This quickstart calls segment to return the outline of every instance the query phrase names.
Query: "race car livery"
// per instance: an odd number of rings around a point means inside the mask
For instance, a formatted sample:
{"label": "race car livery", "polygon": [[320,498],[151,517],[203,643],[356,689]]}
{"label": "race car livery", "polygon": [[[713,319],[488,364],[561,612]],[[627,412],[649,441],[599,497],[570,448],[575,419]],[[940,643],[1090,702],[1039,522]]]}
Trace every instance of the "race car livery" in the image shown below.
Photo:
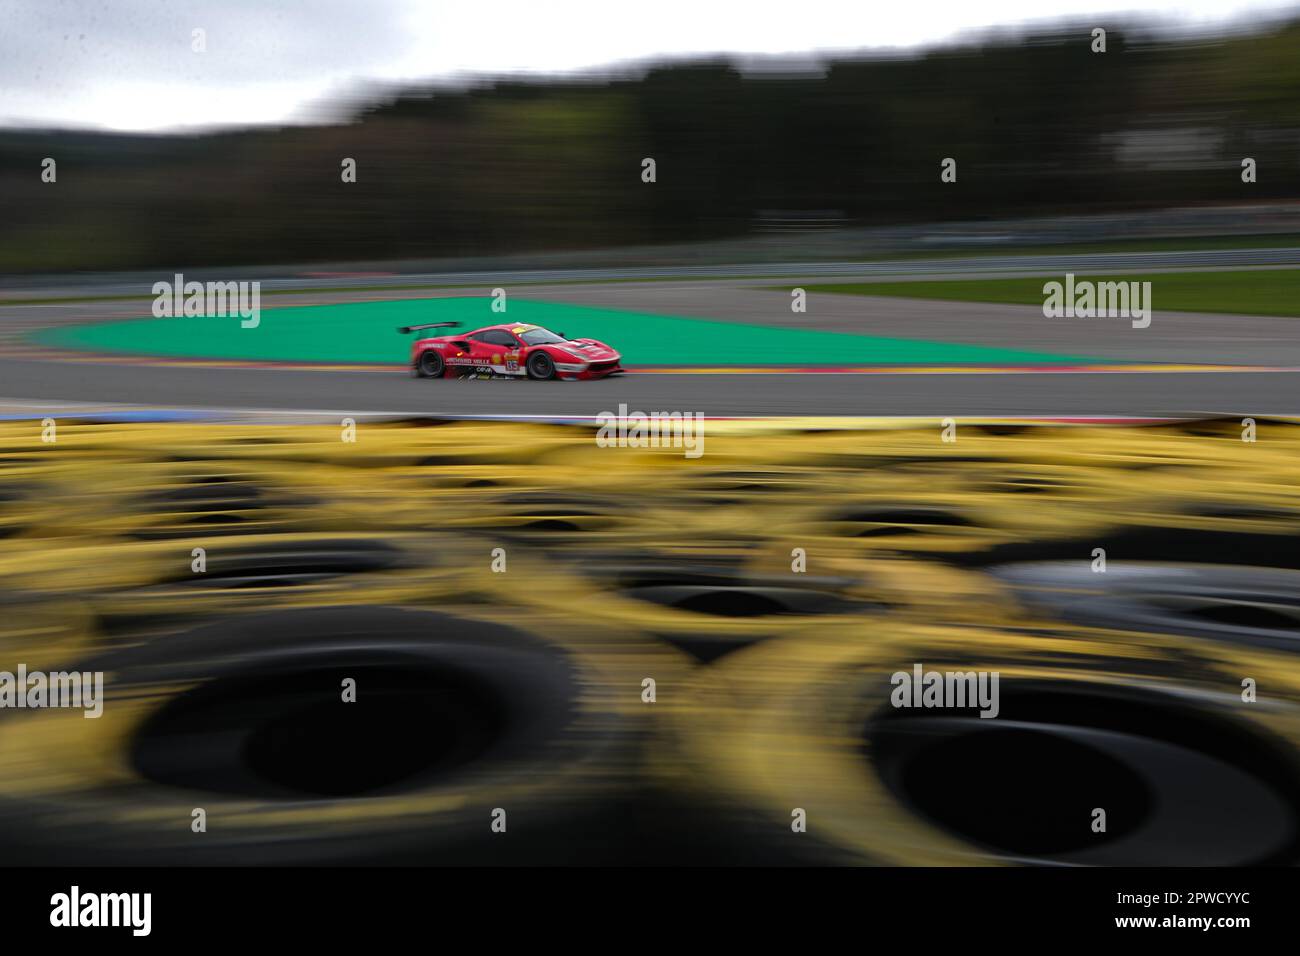
{"label": "race car livery", "polygon": [[[432,378],[468,376],[573,380],[601,378],[623,372],[620,354],[604,343],[591,339],[571,339],[534,324],[507,323],[480,328],[471,332],[416,339],[411,349],[410,362],[413,376]],[[404,334],[428,329],[454,327],[460,323],[444,322],[400,327],[398,331]]]}

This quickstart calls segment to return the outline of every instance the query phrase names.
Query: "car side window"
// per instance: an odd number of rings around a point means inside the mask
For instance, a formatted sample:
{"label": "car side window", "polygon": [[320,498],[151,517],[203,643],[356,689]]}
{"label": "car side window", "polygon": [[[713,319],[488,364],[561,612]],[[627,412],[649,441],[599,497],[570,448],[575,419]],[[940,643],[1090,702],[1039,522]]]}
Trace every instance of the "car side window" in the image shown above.
{"label": "car side window", "polygon": [[482,334],[482,339],[485,343],[506,346],[514,346],[516,342],[515,338],[509,333],[503,330],[490,330]]}

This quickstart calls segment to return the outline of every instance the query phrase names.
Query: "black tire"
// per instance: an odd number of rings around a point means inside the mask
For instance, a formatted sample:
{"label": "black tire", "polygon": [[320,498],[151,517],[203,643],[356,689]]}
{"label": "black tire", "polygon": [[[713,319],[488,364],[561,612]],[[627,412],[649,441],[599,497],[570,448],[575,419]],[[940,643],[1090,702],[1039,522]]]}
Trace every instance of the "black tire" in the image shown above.
{"label": "black tire", "polygon": [[[1003,710],[1000,720],[982,720],[972,713],[881,708],[864,731],[874,767],[896,799],[923,819],[1006,860],[1036,864],[1178,866],[1291,865],[1296,861],[1295,809],[1300,790],[1295,764],[1285,741],[1231,717],[1212,695],[1173,693],[1079,681],[1011,681],[1002,687]],[[1109,827],[1103,834],[1092,831],[1085,811],[1097,805],[1107,810]],[[950,783],[973,775],[982,781],[980,786],[958,794]]]}
{"label": "black tire", "polygon": [[[467,594],[474,588],[454,561],[448,561],[444,546],[431,547],[413,535],[358,535],[343,537],[324,535],[251,535],[179,542],[179,549],[168,545],[118,546],[114,557],[139,569],[133,580],[123,575],[113,585],[85,596],[86,604],[96,612],[104,634],[134,639],[156,632],[167,633],[205,616],[314,604],[361,604],[374,599],[392,602],[411,600],[440,601]],[[206,547],[206,570],[193,572],[190,565],[174,559],[176,550],[188,557],[192,543]]]}
{"label": "black tire", "polygon": [[[560,586],[568,593],[589,595],[592,606],[600,606],[596,619],[609,621],[609,627],[630,626],[640,632],[651,633],[705,663],[818,618],[859,616],[866,626],[885,609],[868,580],[846,577],[780,574],[738,564],[721,555],[691,560],[675,556],[651,557],[595,551],[574,563],[580,579]],[[530,592],[524,600],[549,600],[549,595]]]}
{"label": "black tire", "polygon": [[[70,748],[61,790],[0,786],[0,841],[10,861],[182,864],[568,862],[609,853],[607,815],[621,813],[619,795],[637,793],[631,774],[651,708],[642,706],[640,681],[646,667],[665,680],[681,681],[680,663],[649,642],[610,649],[603,634],[570,627],[550,633],[424,610],[356,606],[302,609],[219,619],[177,636],[120,649],[80,662],[84,669],[110,673],[109,685],[123,698],[106,700],[102,719],[85,720],[77,710],[7,710],[0,714],[0,761],[19,759],[30,738],[18,724],[36,718],[56,736],[91,734],[94,753],[113,752],[110,767],[79,760]],[[492,834],[489,812],[496,806],[509,807],[510,840]],[[340,678],[356,677],[357,704],[342,703]],[[195,836],[190,827],[193,807],[206,811],[208,832]]]}
{"label": "black tire", "polygon": [[420,354],[414,369],[415,377],[428,378],[442,378],[445,372],[445,362],[439,353],[431,349]]}
{"label": "black tire", "polygon": [[545,352],[538,352],[530,356],[527,362],[527,371],[530,378],[537,380],[549,380],[555,378],[556,370],[554,361]]}
{"label": "black tire", "polygon": [[[1147,663],[1109,654],[1107,643],[1075,638],[1068,629],[1028,638],[1023,632],[882,620],[869,630],[856,621],[833,622],[737,650],[698,670],[689,712],[675,722],[684,794],[697,817],[741,847],[764,841],[791,862],[942,866],[1005,863],[1154,866],[1294,864],[1299,853],[1300,766],[1296,760],[1296,704],[1279,698],[1273,711],[1241,705],[1224,688],[1223,674],[1248,673],[1252,655],[1237,657],[1221,645],[1222,657],[1198,667],[1190,657],[1171,680],[1154,678]],[[929,670],[1001,673],[995,720],[970,707],[896,708],[892,674],[911,671],[920,661]],[[790,835],[792,807],[824,817],[817,834]],[[1093,807],[1106,809],[1110,830],[1100,834],[1089,827]],[[979,779],[979,792],[953,787],[953,780]],[[1163,653],[1178,654],[1178,638],[1169,638]],[[1054,647],[1036,651],[1034,639]]]}
{"label": "black tire", "polygon": [[1300,571],[1281,569],[1198,564],[1112,561],[1104,573],[1093,573],[1089,560],[1013,564],[992,568],[994,574],[1011,585],[1027,605],[1074,623],[1117,630],[1176,634],[1216,641],[1257,645],[1290,652],[1300,651]]}

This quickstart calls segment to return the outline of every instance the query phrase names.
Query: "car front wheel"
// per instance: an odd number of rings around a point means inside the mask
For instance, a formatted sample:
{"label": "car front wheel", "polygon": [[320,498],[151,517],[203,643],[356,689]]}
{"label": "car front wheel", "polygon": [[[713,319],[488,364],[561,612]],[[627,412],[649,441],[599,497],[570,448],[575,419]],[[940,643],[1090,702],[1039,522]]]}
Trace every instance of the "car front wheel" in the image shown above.
{"label": "car front wheel", "polygon": [[548,354],[539,352],[529,358],[527,364],[527,370],[531,379],[544,380],[554,379],[556,372],[555,364]]}

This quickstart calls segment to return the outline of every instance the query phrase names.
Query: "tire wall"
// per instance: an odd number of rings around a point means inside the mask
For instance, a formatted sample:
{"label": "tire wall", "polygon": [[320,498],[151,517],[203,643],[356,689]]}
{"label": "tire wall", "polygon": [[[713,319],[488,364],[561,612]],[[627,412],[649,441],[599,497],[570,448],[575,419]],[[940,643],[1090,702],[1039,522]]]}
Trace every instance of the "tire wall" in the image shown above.
{"label": "tire wall", "polygon": [[[103,673],[103,716],[88,720],[79,709],[0,707],[0,846],[14,863],[717,863],[1195,865],[1296,862],[1300,784],[1300,426],[1262,420],[1256,443],[1243,443],[1237,421],[1116,427],[963,421],[956,442],[942,442],[938,422],[709,422],[704,456],[688,459],[679,448],[600,448],[592,426],[477,422],[362,422],[350,443],[332,426],[59,423],[57,443],[44,444],[36,422],[0,423],[0,671]],[[894,674],[925,670],[999,675],[999,715],[893,706]]]}

